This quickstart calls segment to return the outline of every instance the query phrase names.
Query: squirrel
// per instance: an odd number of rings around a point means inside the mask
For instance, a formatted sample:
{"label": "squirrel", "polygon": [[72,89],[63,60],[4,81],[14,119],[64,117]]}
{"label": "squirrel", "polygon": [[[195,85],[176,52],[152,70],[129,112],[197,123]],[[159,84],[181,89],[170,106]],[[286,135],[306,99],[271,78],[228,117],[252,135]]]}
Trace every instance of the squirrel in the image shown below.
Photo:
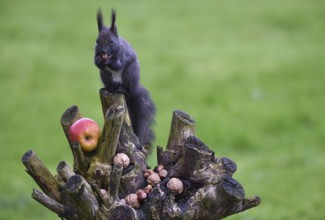
{"label": "squirrel", "polygon": [[98,10],[97,15],[97,21],[99,34],[96,41],[94,63],[100,70],[100,77],[105,89],[114,94],[119,93],[124,94],[131,121],[133,131],[138,136],[140,146],[151,143],[155,137],[154,133],[151,127],[153,125],[156,108],[150,97],[150,93],[140,84],[140,66],[135,51],[127,41],[118,35],[116,24],[116,15],[115,10],[112,10],[111,21],[111,27],[105,27],[101,10]]}

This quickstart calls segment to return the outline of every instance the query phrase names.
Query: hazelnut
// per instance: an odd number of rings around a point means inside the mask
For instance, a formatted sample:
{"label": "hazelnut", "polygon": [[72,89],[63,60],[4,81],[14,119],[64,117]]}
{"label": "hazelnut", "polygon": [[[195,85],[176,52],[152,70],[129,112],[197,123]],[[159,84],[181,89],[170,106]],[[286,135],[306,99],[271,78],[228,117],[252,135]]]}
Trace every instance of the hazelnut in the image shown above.
{"label": "hazelnut", "polygon": [[138,200],[141,201],[145,200],[147,197],[147,193],[142,189],[140,189],[136,191],[137,197],[138,195]]}
{"label": "hazelnut", "polygon": [[128,195],[127,195],[125,199],[126,204],[134,208],[136,208],[136,209],[140,207],[140,205],[137,194],[133,193],[132,193]]}
{"label": "hazelnut", "polygon": [[149,176],[153,173],[154,173],[154,171],[149,169],[147,169],[143,171],[144,173],[144,177],[148,177]]}
{"label": "hazelnut", "polygon": [[152,191],[153,188],[152,185],[148,184],[150,185],[147,185],[144,189],[145,193],[148,194]]}
{"label": "hazelnut", "polygon": [[168,171],[164,169],[163,168],[160,172],[159,170],[159,175],[161,178],[165,178],[168,174]]}
{"label": "hazelnut", "polygon": [[113,160],[113,164],[116,165],[124,166],[122,167],[124,168],[128,167],[130,163],[130,159],[129,158],[126,154],[122,153],[117,153],[119,154],[116,154]]}
{"label": "hazelnut", "polygon": [[183,185],[182,181],[181,181],[177,178],[171,178],[167,184],[167,188],[173,193],[177,194],[181,194],[183,190]]}
{"label": "hazelnut", "polygon": [[154,173],[156,172],[153,173],[149,176],[148,176],[147,180],[148,184],[155,185],[160,183],[161,182],[160,175],[159,177],[158,173]]}
{"label": "hazelnut", "polygon": [[156,172],[158,172],[158,173],[165,168],[164,167],[163,165],[157,165],[156,169],[155,167]]}

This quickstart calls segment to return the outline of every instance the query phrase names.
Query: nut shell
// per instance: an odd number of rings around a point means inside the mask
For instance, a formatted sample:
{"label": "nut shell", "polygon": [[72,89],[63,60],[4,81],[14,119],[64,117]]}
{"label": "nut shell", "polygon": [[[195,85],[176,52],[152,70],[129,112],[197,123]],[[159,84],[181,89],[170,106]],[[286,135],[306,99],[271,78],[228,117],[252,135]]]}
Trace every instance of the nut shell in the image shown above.
{"label": "nut shell", "polygon": [[144,172],[144,177],[146,177],[146,178],[152,174],[153,172],[154,174],[154,171],[149,169],[146,169],[142,172]]}
{"label": "nut shell", "polygon": [[126,204],[133,207],[133,208],[137,208],[136,209],[140,207],[140,203],[138,199],[138,195],[134,193],[130,193],[132,194],[127,195],[125,199]]}
{"label": "nut shell", "polygon": [[165,168],[164,167],[164,166],[160,164],[156,166],[158,167],[155,168],[156,172],[158,172],[158,173]]}
{"label": "nut shell", "polygon": [[177,178],[171,178],[167,184],[167,188],[173,193],[177,194],[181,194],[183,191],[183,185],[182,181]]}
{"label": "nut shell", "polygon": [[122,153],[117,153],[119,154],[116,154],[113,160],[113,164],[116,165],[124,166],[122,167],[124,168],[128,167],[130,163],[130,159],[129,158],[126,154]]}
{"label": "nut shell", "polygon": [[144,189],[145,193],[148,194],[152,191],[153,188],[152,185],[148,184],[150,185],[147,185]]}
{"label": "nut shell", "polygon": [[155,185],[159,184],[161,181],[159,174],[154,172],[155,173],[153,173],[149,176],[148,176],[147,180],[148,184],[150,184],[154,186]]}
{"label": "nut shell", "polygon": [[140,201],[142,201],[146,199],[147,198],[147,194],[143,189],[139,189],[139,191],[138,189],[136,193],[138,197],[139,202]]}
{"label": "nut shell", "polygon": [[163,169],[159,171],[159,175],[162,179],[163,178],[167,177],[168,173],[168,171],[164,169]]}

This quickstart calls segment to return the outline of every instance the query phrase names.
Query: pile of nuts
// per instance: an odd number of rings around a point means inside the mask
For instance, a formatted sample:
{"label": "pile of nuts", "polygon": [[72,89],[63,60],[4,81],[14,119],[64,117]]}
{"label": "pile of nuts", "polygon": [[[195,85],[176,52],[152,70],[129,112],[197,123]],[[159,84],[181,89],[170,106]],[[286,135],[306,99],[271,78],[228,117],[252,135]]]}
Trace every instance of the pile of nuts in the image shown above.
{"label": "pile of nuts", "polygon": [[[154,170],[148,169],[144,170],[144,175],[147,179],[147,183],[148,185],[143,189],[139,189],[135,192],[137,193],[132,193],[126,196],[125,201],[126,204],[131,206],[136,209],[140,207],[142,202],[147,198],[148,194],[152,191],[153,187],[154,187],[161,182],[161,180],[168,176],[168,172],[164,167],[163,165],[158,165]],[[167,187],[171,193],[175,194],[181,194],[183,190],[183,183],[177,178],[172,178],[167,182]]]}
{"label": "pile of nuts", "polygon": [[[147,185],[146,187],[142,189],[138,189],[135,193],[132,193],[126,196],[125,199],[122,199],[121,202],[125,202],[128,205],[132,207],[137,209],[140,208],[141,204],[147,197],[154,187],[161,182],[161,180],[168,176],[168,172],[164,167],[163,165],[157,165],[154,170],[148,169],[144,170],[144,175],[147,179]],[[183,192],[183,185],[182,181],[177,178],[172,177],[168,182],[167,185],[168,190],[173,194],[175,195],[180,194]],[[128,167],[130,163],[130,159],[129,158],[126,154],[122,153],[117,153],[113,160],[113,164],[123,166],[123,169],[124,168]]]}
{"label": "pile of nuts", "polygon": [[148,178],[147,179],[147,183],[153,186],[154,186],[160,183],[162,181],[160,180],[164,178],[168,175],[168,171],[166,169],[165,170],[163,165],[159,165],[153,170],[145,170],[144,173],[144,177]]}

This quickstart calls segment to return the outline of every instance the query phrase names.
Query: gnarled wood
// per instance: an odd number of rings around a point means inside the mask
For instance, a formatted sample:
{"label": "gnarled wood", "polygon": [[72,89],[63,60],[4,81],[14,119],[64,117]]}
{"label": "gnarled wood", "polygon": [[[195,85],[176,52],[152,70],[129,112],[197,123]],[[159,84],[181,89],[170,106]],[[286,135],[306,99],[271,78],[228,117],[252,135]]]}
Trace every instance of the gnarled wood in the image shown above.
{"label": "gnarled wood", "polygon": [[209,170],[209,165],[213,162],[214,158],[214,152],[209,149],[206,145],[197,138],[191,135],[186,141],[185,146],[181,147],[182,151],[181,155],[176,165],[171,168],[170,172],[170,176],[183,177],[187,178],[193,182],[204,183],[211,175],[211,173],[205,171]]}
{"label": "gnarled wood", "polygon": [[[259,197],[245,198],[244,189],[239,182],[231,176],[238,170],[235,162],[228,158],[217,158],[211,149],[195,136],[195,122],[186,113],[179,111],[174,111],[166,150],[159,146],[157,150],[158,167],[151,171],[146,164],[147,148],[139,145],[138,139],[133,132],[124,97],[120,94],[110,94],[104,89],[100,89],[100,96],[105,122],[97,149],[92,152],[83,152],[78,142],[71,143],[68,136],[69,127],[82,116],[77,106],[73,106],[65,111],[61,118],[61,123],[74,157],[73,171],[65,161],[61,161],[57,168],[60,185],[33,151],[27,151],[22,159],[28,172],[40,187],[44,193],[34,190],[32,196],[43,205],[63,218],[70,220],[92,219],[105,220],[130,219],[136,220],[157,219],[169,220],[192,219],[217,220],[241,212],[259,205],[261,201]],[[124,158],[131,160],[128,165],[113,163],[113,158],[118,153],[125,153]],[[131,196],[125,199],[130,193],[135,201],[130,201]],[[164,176],[159,172],[164,169]],[[175,185],[170,184],[173,179]]]}
{"label": "gnarled wood", "polygon": [[[100,98],[102,106],[102,111],[105,118],[107,111],[111,106],[116,105],[122,106],[126,106],[125,101],[124,95],[122,94],[112,94],[108,92],[105,88],[101,88],[99,91]],[[125,120],[128,125],[131,126],[131,121],[128,112],[127,108],[125,108],[126,114],[126,118]]]}
{"label": "gnarled wood", "polygon": [[175,164],[178,160],[180,156],[181,150],[182,152],[182,147],[185,143],[188,137],[193,136],[195,132],[195,123],[193,119],[191,119],[189,115],[184,112],[178,110],[174,110],[173,114],[170,131],[166,151],[164,151],[159,147],[157,152],[159,164],[163,165],[168,169]]}
{"label": "gnarled wood", "polygon": [[187,138],[194,135],[195,131],[195,121],[186,113],[179,110],[174,110],[171,125],[167,147],[168,150],[174,150],[178,147],[183,145]]}

